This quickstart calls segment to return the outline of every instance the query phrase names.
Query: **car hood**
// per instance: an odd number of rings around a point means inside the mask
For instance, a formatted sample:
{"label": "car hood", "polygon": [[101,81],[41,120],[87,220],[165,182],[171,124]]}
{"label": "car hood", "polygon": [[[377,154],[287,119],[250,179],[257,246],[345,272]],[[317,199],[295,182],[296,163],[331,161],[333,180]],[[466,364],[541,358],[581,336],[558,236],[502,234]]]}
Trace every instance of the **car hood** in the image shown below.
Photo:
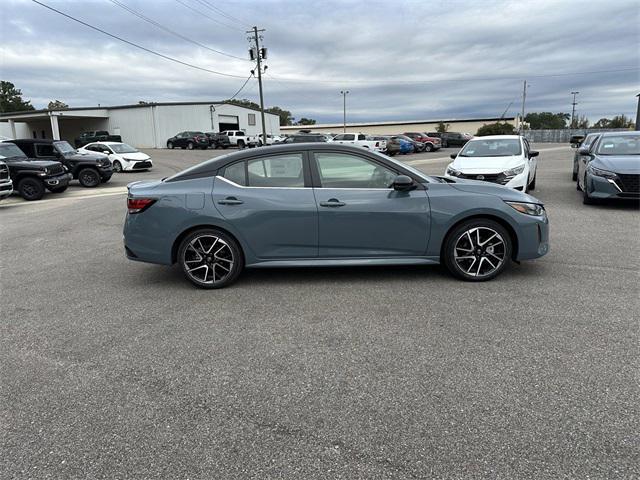
{"label": "car hood", "polygon": [[33,160],[25,157],[24,159],[19,159],[13,160],[7,164],[11,167],[24,167],[33,168],[34,166],[40,168],[50,167],[60,165],[60,162],[51,160]]}
{"label": "car hood", "polygon": [[451,166],[455,169],[462,172],[479,173],[498,173],[518,166],[523,164],[524,160],[522,156],[482,157],[464,157],[458,156],[453,162]]}
{"label": "car hood", "polygon": [[447,178],[447,182],[454,188],[458,190],[470,193],[475,193],[493,195],[497,196],[506,201],[514,201],[530,203],[543,204],[539,199],[523,192],[499,185],[493,184],[486,182],[462,179],[451,179]]}
{"label": "car hood", "polygon": [[131,153],[117,154],[127,160],[132,160],[136,161],[147,160],[151,158],[146,154],[142,152],[134,152],[136,153]]}
{"label": "car hood", "polygon": [[77,152],[79,153],[69,155],[65,155],[65,158],[69,160],[89,161],[94,160],[102,160],[108,156],[106,154],[96,153],[89,153]]}
{"label": "car hood", "polygon": [[598,155],[590,164],[597,168],[599,168],[617,173],[640,174],[640,155],[620,155],[614,156],[602,155]]}

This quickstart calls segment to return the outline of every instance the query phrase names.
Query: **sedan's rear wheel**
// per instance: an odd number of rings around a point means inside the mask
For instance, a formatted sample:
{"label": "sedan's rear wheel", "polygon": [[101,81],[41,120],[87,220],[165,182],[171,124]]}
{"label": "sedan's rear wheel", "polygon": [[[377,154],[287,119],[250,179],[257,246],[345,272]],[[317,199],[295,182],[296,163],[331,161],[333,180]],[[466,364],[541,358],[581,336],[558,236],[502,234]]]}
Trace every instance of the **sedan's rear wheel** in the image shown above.
{"label": "sedan's rear wheel", "polygon": [[199,287],[212,289],[224,287],[235,281],[242,270],[244,262],[240,248],[233,238],[221,231],[214,229],[202,229],[194,232],[187,236],[180,244],[178,258],[185,275],[190,282]]}
{"label": "sedan's rear wheel", "polygon": [[464,222],[453,230],[448,236],[443,251],[444,262],[451,273],[457,277],[467,281],[484,281],[492,279],[502,272],[509,262],[512,250],[511,238],[506,229],[496,222],[488,219],[476,219]]}

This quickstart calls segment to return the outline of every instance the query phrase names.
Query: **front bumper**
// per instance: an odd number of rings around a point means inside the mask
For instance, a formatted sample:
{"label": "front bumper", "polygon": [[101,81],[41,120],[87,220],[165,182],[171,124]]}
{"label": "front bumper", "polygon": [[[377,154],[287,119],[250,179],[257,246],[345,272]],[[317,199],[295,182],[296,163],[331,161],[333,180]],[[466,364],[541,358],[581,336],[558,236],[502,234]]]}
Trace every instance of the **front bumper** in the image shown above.
{"label": "front bumper", "polygon": [[111,178],[113,174],[113,169],[111,165],[107,166],[104,166],[98,167],[99,173],[102,180],[107,180]]}
{"label": "front bumper", "polygon": [[521,191],[526,191],[526,187],[528,183],[529,169],[527,167],[522,173],[515,176],[507,181],[502,172],[496,173],[492,173],[460,172],[463,174],[458,177],[450,175],[445,171],[444,178],[457,179],[465,179],[483,181],[494,184]]}
{"label": "front bumper", "polygon": [[71,173],[66,173],[46,178],[42,179],[47,187],[57,188],[67,186],[73,177]]}
{"label": "front bumper", "polygon": [[538,258],[547,254],[550,248],[549,241],[549,222],[546,213],[541,216],[535,216],[521,215],[521,220],[519,224],[520,231],[518,233],[518,251],[516,256],[516,260],[528,260]]}
{"label": "front bumper", "polygon": [[11,180],[6,181],[0,182],[0,199],[3,199],[9,196],[13,193],[13,184]]}
{"label": "front bumper", "polygon": [[603,200],[608,199],[640,199],[640,190],[638,190],[637,185],[633,185],[637,188],[630,188],[627,181],[627,185],[619,179],[610,179],[594,175],[587,171],[586,177],[585,188],[590,197]]}

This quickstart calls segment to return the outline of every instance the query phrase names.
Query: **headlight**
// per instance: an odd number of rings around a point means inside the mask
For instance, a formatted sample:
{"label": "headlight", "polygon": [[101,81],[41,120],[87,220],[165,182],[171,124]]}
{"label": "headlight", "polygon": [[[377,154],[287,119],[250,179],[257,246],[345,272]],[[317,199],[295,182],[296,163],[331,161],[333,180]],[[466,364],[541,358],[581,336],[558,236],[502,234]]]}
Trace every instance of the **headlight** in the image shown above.
{"label": "headlight", "polygon": [[526,164],[521,165],[505,171],[502,173],[507,177],[513,177],[520,174],[524,171],[525,165]]}
{"label": "headlight", "polygon": [[450,166],[448,166],[446,170],[446,174],[450,176],[459,177],[461,174],[461,172],[457,170]]}
{"label": "headlight", "polygon": [[50,168],[46,167],[38,174],[41,176],[45,176],[49,175],[50,170],[48,169]]}
{"label": "headlight", "polygon": [[519,212],[527,215],[540,216],[545,215],[545,210],[543,206],[539,204],[519,202],[512,202],[506,201],[506,203]]}
{"label": "headlight", "polygon": [[613,172],[608,171],[600,169],[597,168],[592,166],[588,166],[587,171],[592,175],[615,180],[618,176]]}

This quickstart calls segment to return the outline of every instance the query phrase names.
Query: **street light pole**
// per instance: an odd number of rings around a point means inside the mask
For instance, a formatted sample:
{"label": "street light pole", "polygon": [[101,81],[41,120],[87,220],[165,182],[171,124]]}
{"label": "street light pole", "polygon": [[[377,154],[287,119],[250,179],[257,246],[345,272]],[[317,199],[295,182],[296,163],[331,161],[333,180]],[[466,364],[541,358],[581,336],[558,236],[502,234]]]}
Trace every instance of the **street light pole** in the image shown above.
{"label": "street light pole", "polygon": [[635,129],[636,131],[640,131],[640,94],[639,94],[635,96],[638,97],[638,101],[637,112],[636,116]]}
{"label": "street light pole", "polygon": [[581,92],[575,91],[570,93],[573,95],[572,108],[571,121],[570,125],[570,129],[574,129],[575,127],[574,121],[575,115],[575,108],[577,104],[576,99],[576,95],[580,93]]}
{"label": "street light pole", "polygon": [[347,90],[345,90],[340,92],[343,96],[343,133],[347,132],[346,131],[346,95],[350,92]]}

